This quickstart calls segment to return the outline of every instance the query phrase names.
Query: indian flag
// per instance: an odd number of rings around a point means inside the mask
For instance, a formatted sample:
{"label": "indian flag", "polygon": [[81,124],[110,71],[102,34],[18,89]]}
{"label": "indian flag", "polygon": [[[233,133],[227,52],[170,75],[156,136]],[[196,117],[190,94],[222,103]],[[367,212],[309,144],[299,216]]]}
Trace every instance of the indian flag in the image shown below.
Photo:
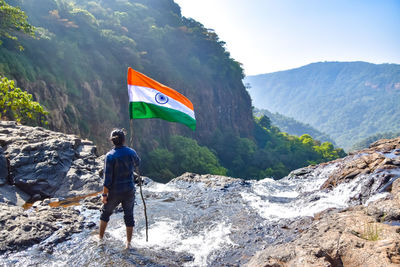
{"label": "indian flag", "polygon": [[196,128],[196,122],[193,105],[186,97],[174,90],[148,77],[141,73],[136,71],[131,68],[128,68],[128,79],[127,77],[129,99],[130,103],[129,106],[130,118],[133,119],[154,118],[158,118],[173,122],[181,123],[187,126],[193,130]]}

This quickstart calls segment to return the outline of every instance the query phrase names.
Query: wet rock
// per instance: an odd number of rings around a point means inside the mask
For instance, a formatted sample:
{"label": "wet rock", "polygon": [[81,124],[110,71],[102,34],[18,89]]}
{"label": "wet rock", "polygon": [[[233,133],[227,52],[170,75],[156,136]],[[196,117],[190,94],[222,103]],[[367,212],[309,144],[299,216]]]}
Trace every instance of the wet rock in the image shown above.
{"label": "wet rock", "polygon": [[0,203],[5,203],[11,205],[23,206],[31,197],[23,191],[13,185],[11,185],[5,184],[7,185],[0,186]]}
{"label": "wet rock", "polygon": [[98,195],[86,198],[82,201],[82,205],[86,208],[90,210],[100,210],[100,209],[102,205],[101,199],[101,195],[100,194]]}
{"label": "wet rock", "polygon": [[245,181],[242,179],[228,177],[224,176],[205,174],[206,175],[201,175],[187,172],[178,177],[173,179],[169,183],[173,184],[178,182],[180,181],[196,183],[201,183],[208,187],[217,188],[225,188],[235,183],[245,184]]}
{"label": "wet rock", "polygon": [[[87,140],[82,140],[76,136],[55,132],[38,127],[32,127],[17,125],[15,123],[0,121],[0,142],[3,146],[4,154],[10,161],[10,175],[14,184],[27,193],[32,196],[38,194],[40,198],[53,197],[67,197],[92,193],[101,190],[101,186],[102,180],[99,174],[103,166],[103,158],[99,158],[97,154],[96,148],[93,143]],[[0,154],[0,172],[2,167],[1,152]],[[3,181],[0,176],[0,183]]]}
{"label": "wet rock", "polygon": [[374,217],[378,221],[385,222],[396,221],[400,221],[400,179],[398,179],[393,182],[391,189],[391,196],[387,198],[376,201],[370,204],[366,209],[367,214]]}
{"label": "wet rock", "polygon": [[0,202],[0,254],[9,251],[17,251],[21,250],[45,240],[47,241],[41,245],[48,248],[67,239],[72,234],[82,231],[83,227],[83,218],[78,211],[71,208],[51,208],[38,203],[37,210],[31,209],[27,211],[20,207],[7,205]]}
{"label": "wet rock", "polygon": [[8,170],[7,161],[3,152],[3,150],[0,146],[0,186],[6,184],[8,176]]}
{"label": "wet rock", "polygon": [[336,160],[337,166],[335,169],[321,187],[321,189],[330,189],[348,181],[360,178],[362,181],[364,189],[361,196],[367,196],[374,192],[374,190],[386,190],[390,181],[399,176],[400,170],[400,165],[397,158],[394,153],[400,146],[400,138],[388,139],[378,141],[372,144],[370,148],[360,151],[342,159]]}
{"label": "wet rock", "polygon": [[316,167],[317,166],[308,166],[310,167],[301,168],[293,171],[287,176],[291,177],[298,176],[296,177],[303,176],[312,172]]}

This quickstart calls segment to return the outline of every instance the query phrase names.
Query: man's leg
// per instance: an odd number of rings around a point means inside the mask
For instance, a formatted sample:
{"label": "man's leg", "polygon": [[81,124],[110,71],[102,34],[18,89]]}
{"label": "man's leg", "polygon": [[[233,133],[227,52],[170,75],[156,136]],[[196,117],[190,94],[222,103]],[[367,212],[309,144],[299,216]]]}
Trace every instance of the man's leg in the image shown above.
{"label": "man's leg", "polygon": [[133,227],[128,227],[127,225],[126,230],[127,240],[126,247],[128,250],[131,246],[131,242],[133,231]]}
{"label": "man's leg", "polygon": [[100,220],[100,224],[99,235],[100,240],[103,239],[104,234],[107,226],[107,222],[102,220]]}
{"label": "man's leg", "polygon": [[107,203],[102,205],[101,211],[99,227],[99,236],[100,240],[103,238],[107,225],[108,222],[110,217],[113,212],[113,211],[119,203],[119,199],[112,195],[109,195],[107,202]]}
{"label": "man's leg", "polygon": [[124,211],[124,219],[126,227],[126,234],[127,239],[126,248],[130,248],[131,247],[130,243],[132,238],[133,228],[135,224],[134,219],[134,215],[133,217],[134,211],[135,192],[133,189],[133,191],[126,193],[122,202],[122,206]]}

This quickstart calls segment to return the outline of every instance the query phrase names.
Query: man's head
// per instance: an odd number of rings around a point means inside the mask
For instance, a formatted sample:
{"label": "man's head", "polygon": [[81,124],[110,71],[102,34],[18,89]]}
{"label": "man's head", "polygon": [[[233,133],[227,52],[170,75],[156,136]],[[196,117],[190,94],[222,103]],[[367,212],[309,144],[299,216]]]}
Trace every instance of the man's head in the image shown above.
{"label": "man's head", "polygon": [[125,134],[123,129],[113,129],[110,135],[110,139],[116,147],[117,146],[122,146],[124,144],[125,138]]}

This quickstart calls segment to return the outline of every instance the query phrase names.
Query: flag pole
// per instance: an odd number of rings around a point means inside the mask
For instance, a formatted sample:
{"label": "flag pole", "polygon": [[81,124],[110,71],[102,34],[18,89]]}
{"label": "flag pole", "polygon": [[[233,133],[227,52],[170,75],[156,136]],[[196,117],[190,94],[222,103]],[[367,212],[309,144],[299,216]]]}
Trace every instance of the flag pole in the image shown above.
{"label": "flag pole", "polygon": [[[143,196],[142,187],[142,179],[139,171],[139,167],[136,167],[136,172],[138,176],[138,180],[140,191],[141,198],[143,203],[145,219],[146,227],[146,242],[148,242],[148,221],[146,204]],[[130,144],[133,149],[133,119],[130,119]]]}

